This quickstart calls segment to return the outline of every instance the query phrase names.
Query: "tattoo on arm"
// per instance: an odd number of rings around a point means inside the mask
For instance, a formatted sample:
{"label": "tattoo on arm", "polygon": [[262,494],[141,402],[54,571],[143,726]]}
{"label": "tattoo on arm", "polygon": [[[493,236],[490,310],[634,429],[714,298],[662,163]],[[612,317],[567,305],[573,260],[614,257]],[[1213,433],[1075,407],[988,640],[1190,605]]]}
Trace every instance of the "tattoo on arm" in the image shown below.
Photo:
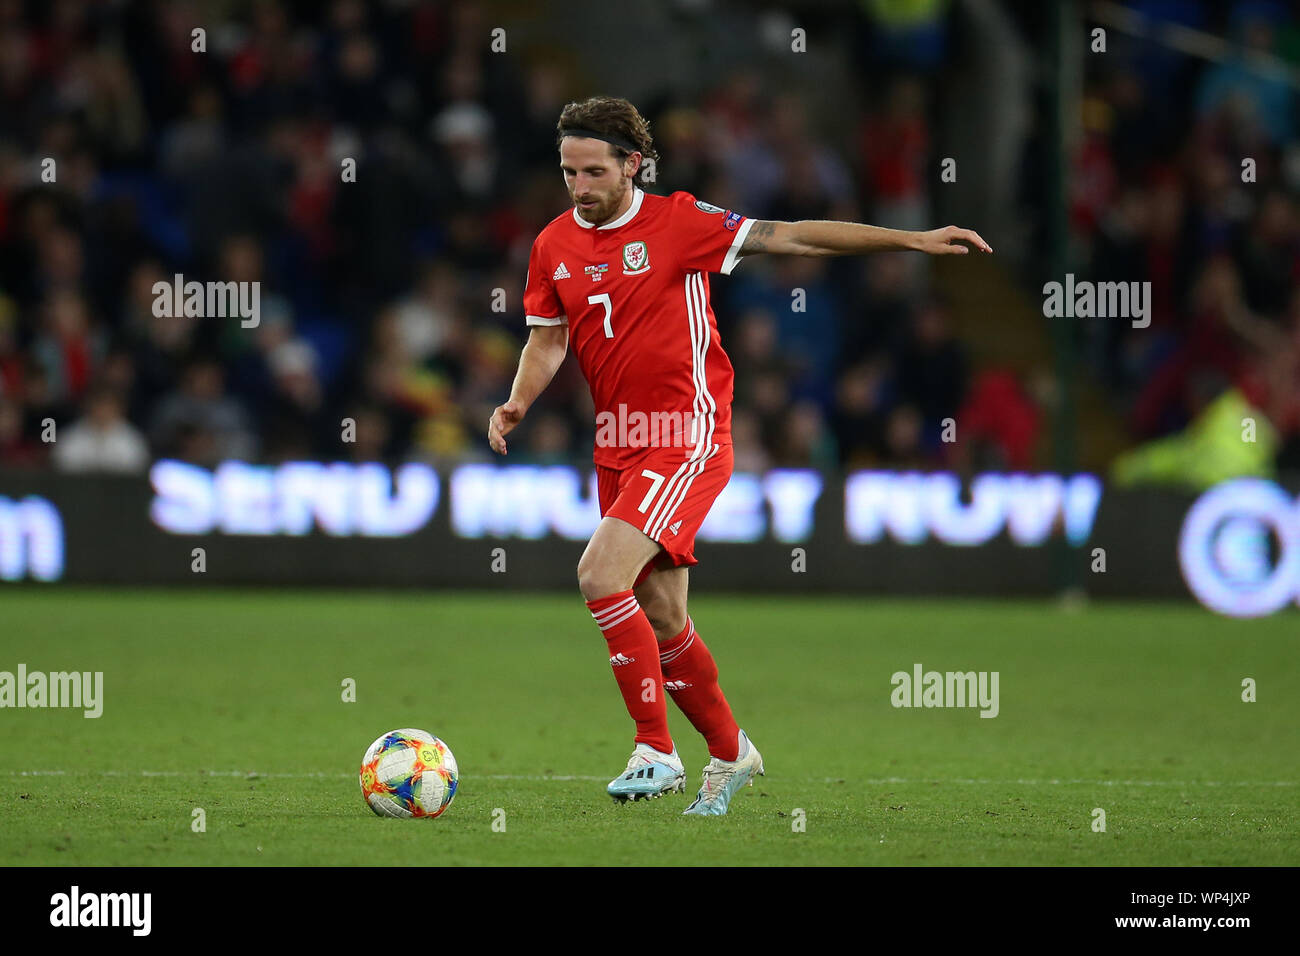
{"label": "tattoo on arm", "polygon": [[775,223],[770,221],[756,221],[750,229],[739,251],[741,255],[766,252],[768,248],[768,242],[772,237],[775,231]]}

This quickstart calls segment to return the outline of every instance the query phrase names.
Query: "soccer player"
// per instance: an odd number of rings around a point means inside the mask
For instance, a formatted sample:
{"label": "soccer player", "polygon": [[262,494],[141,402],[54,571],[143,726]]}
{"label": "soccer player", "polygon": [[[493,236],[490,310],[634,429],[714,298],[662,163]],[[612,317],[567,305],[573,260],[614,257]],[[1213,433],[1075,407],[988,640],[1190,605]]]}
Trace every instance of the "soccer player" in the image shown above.
{"label": "soccer player", "polygon": [[951,226],[927,232],[900,231],[845,221],[757,221],[678,192],[666,197],[647,194],[633,180],[645,160],[658,161],[646,121],[625,98],[595,97],[565,106],[557,124],[560,166],[573,206],[544,227],[531,248],[523,302],[529,334],[508,401],[494,410],[487,429],[491,448],[505,456],[506,438],[554,376],[571,343],[598,410],[595,452],[601,520],[577,565],[578,586],[608,645],[609,662],[636,730],[633,757],[606,790],[618,801],[650,798],[685,790],[685,773],[668,728],[665,691],[706,739],[710,758],[701,787],[685,814],[724,815],[736,790],[764,772],[763,757],[737,724],[719,684],[717,665],[687,612],[688,568],[696,564],[694,536],[732,473],[730,421],[734,371],[719,339],[709,294],[709,273],[729,274],[746,257],[762,253],[813,256],[847,255],[883,250],[914,250],[934,254],[967,254],[966,242],[985,252],[993,251],[976,232]]}

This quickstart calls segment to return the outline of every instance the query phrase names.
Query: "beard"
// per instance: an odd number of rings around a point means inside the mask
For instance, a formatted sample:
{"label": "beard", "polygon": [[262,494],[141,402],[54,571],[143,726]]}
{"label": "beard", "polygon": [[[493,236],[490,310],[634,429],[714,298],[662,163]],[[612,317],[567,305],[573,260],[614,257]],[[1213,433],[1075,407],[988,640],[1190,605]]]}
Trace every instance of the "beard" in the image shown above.
{"label": "beard", "polygon": [[627,185],[612,194],[602,195],[590,194],[588,198],[595,200],[595,205],[586,209],[579,205],[577,196],[571,196],[578,214],[582,219],[595,225],[600,225],[610,220],[624,197]]}

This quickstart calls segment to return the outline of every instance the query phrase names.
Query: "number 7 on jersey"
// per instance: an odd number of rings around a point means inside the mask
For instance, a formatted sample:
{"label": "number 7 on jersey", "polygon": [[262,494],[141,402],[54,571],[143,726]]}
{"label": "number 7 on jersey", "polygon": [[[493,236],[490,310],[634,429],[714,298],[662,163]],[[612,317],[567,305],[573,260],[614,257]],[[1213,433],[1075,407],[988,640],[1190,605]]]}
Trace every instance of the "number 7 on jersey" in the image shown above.
{"label": "number 7 on jersey", "polygon": [[612,307],[609,293],[602,293],[589,296],[587,300],[588,304],[602,304],[604,307],[604,330],[606,338],[613,338],[613,332],[611,323]]}

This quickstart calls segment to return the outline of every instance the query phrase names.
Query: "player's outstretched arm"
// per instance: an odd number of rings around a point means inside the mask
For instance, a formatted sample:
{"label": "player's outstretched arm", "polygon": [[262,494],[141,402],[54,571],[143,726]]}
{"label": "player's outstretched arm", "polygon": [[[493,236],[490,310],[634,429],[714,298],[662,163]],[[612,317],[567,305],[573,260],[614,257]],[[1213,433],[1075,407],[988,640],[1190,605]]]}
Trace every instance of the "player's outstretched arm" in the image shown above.
{"label": "player's outstretched arm", "polygon": [[568,338],[567,324],[550,326],[534,326],[522,351],[518,369],[508,401],[494,410],[489,420],[488,438],[491,449],[504,456],[507,452],[505,438],[522,420],[528,409],[553,378],[567,352]]}
{"label": "player's outstretched arm", "polygon": [[961,243],[965,242],[986,253],[992,253],[991,247],[973,230],[950,226],[928,231],[906,231],[849,222],[811,220],[787,222],[755,220],[739,250],[741,255],[764,253],[807,256],[839,256],[881,251],[909,250],[938,255],[969,253],[969,248]]}

